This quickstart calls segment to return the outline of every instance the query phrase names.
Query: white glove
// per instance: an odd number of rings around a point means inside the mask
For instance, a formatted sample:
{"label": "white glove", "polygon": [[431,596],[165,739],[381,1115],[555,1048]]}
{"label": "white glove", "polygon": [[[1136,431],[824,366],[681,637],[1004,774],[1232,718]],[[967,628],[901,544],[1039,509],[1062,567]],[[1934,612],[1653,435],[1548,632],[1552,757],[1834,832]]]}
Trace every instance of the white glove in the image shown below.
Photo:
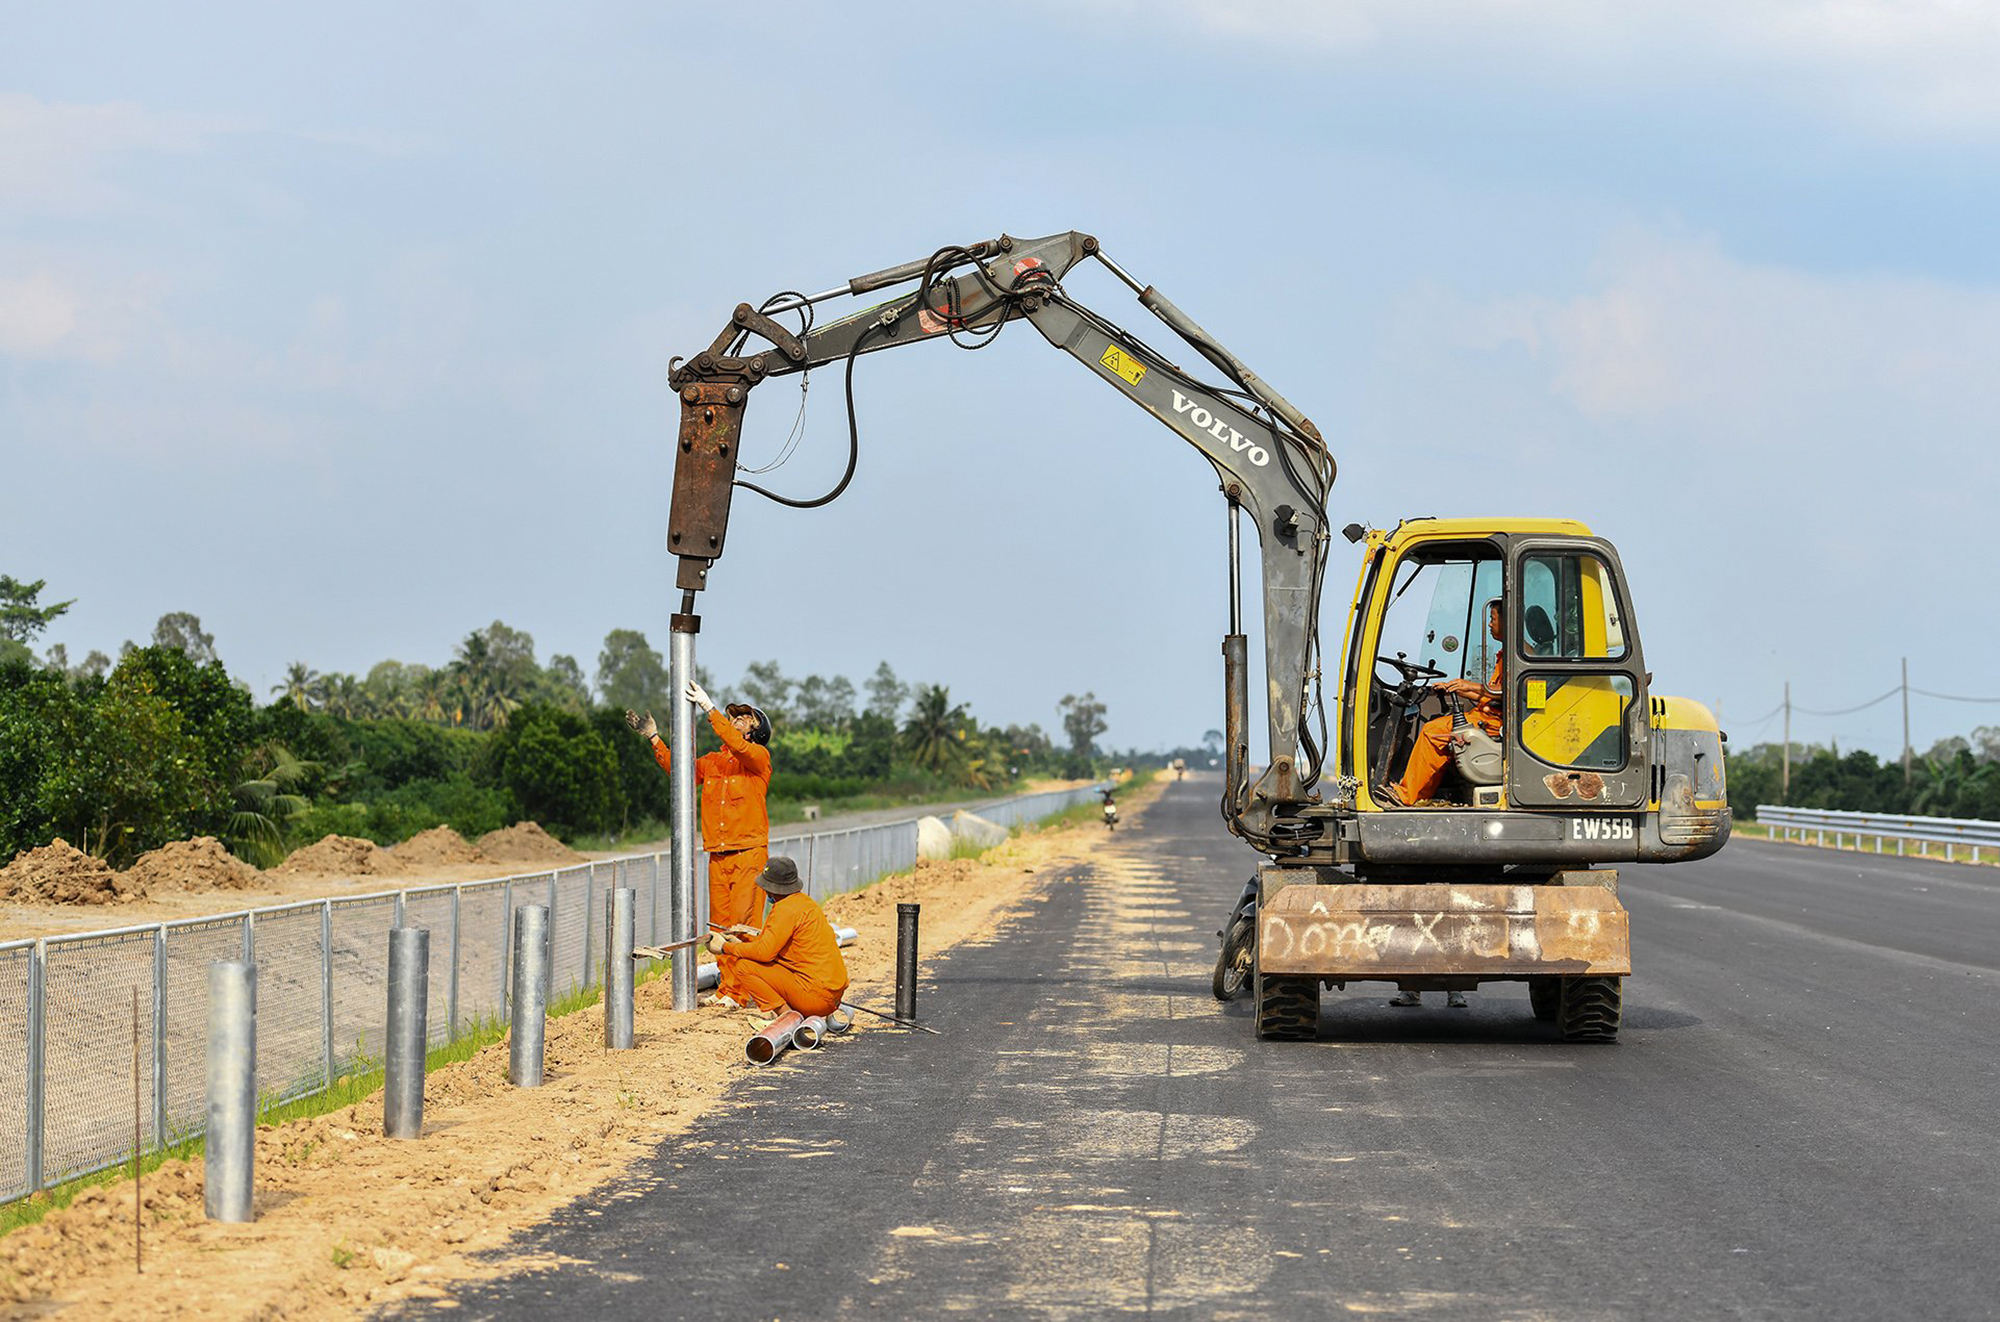
{"label": "white glove", "polygon": [[723,934],[719,932],[711,935],[706,943],[706,947],[711,954],[719,956],[723,952],[726,942]]}
{"label": "white glove", "polygon": [[684,693],[687,699],[704,712],[710,712],[715,709],[715,705],[706,692],[695,680],[689,680],[685,687]]}
{"label": "white glove", "polygon": [[657,737],[658,732],[656,724],[650,713],[640,714],[628,709],[624,714],[627,724],[644,738],[649,741]]}

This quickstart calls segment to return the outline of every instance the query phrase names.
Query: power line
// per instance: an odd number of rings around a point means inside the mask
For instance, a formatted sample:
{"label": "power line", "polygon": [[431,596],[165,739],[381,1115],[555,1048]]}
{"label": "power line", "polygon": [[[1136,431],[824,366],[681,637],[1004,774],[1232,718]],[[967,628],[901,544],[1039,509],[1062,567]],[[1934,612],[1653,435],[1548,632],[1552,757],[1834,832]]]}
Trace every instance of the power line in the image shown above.
{"label": "power line", "polygon": [[1837,716],[1851,714],[1874,706],[1902,692],[1902,686],[1898,685],[1870,700],[1850,707],[1832,710],[1822,710],[1793,706],[1792,710],[1799,713],[1821,716]]}
{"label": "power line", "polygon": [[1977,697],[1945,694],[1913,687],[1909,691],[1928,697],[1948,701],[1966,703],[1991,704],[2000,703],[2000,697]]}

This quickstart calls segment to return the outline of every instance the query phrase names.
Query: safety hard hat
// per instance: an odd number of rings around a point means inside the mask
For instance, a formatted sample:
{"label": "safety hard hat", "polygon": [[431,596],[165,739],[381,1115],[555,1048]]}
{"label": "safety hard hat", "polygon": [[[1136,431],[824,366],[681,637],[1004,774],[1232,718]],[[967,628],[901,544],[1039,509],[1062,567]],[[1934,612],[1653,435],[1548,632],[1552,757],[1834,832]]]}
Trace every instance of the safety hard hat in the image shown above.
{"label": "safety hard hat", "polygon": [[772,730],[771,722],[764,712],[753,705],[746,703],[730,703],[725,709],[726,714],[731,717],[747,714],[755,718],[756,726],[744,736],[750,741],[759,745],[768,746]]}

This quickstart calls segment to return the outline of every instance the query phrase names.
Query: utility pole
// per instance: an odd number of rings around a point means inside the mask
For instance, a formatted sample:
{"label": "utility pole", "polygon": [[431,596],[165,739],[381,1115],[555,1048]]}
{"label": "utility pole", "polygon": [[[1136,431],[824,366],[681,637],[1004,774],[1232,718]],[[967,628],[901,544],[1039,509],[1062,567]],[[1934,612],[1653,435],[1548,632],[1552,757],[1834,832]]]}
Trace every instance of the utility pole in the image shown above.
{"label": "utility pole", "polygon": [[1906,787],[1912,782],[1912,760],[1909,719],[1909,694],[1907,656],[1902,661],[1903,767]]}
{"label": "utility pole", "polygon": [[1791,705],[1789,680],[1784,686],[1784,743],[1781,780],[1781,802],[1789,803],[1789,777],[1791,742],[1790,728],[1791,724]]}

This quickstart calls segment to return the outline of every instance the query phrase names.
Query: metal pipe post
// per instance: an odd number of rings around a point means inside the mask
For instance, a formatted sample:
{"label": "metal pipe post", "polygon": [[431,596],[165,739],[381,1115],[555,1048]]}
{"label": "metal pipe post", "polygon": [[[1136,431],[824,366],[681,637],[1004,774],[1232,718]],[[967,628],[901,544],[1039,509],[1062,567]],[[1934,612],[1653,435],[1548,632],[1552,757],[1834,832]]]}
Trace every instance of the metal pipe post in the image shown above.
{"label": "metal pipe post", "polygon": [[385,1056],[384,1133],[389,1138],[416,1139],[422,1135],[427,1032],[429,930],[399,927],[390,930],[388,947],[389,975]]}
{"label": "metal pipe post", "polygon": [[44,940],[38,938],[30,953],[27,1038],[26,1172],[29,1189],[35,1190],[43,1188],[46,1079],[46,953]]}
{"label": "metal pipe post", "polygon": [[636,892],[630,888],[614,887],[607,893],[606,943],[604,977],[605,1046],[609,1050],[629,1050],[634,1044],[634,969],[632,952],[635,942]]}
{"label": "metal pipe post", "polygon": [[246,1223],[254,1219],[253,1188],[256,1093],[256,967],[250,961],[218,961],[209,966],[209,1008],[207,1058],[207,1119],[204,1182],[204,1212],[210,1220]]}
{"label": "metal pipe post", "polygon": [[914,1022],[916,1018],[916,993],[920,904],[904,902],[897,905],[898,930],[896,964],[895,1019],[900,1022]]}
{"label": "metal pipe post", "polygon": [[323,1084],[322,1091],[331,1090],[336,1076],[331,957],[332,942],[330,901],[322,901],[321,906],[320,1020],[322,1032]]}
{"label": "metal pipe post", "polygon": [[166,1082],[167,950],[168,930],[165,924],[160,924],[155,940],[152,997],[152,1109],[154,1144],[156,1148],[166,1146],[168,1099]]}
{"label": "metal pipe post", "polygon": [[514,910],[512,1022],[510,1038],[510,1083],[520,1087],[539,1087],[544,1081],[544,1045],[549,974],[549,949],[547,939],[550,912],[545,906],[524,905]]}
{"label": "metal pipe post", "polygon": [[[687,684],[695,678],[695,638],[699,628],[699,616],[684,613],[672,616],[670,639],[671,772],[670,776],[672,881],[669,902],[669,944],[693,940],[696,934],[694,860],[698,828],[695,803],[695,745],[694,706],[682,695]],[[675,952],[671,970],[671,1001],[674,1011],[692,1011],[696,1006],[695,972],[697,960],[692,949]]]}
{"label": "metal pipe post", "polygon": [[596,929],[592,919],[596,898],[595,873],[596,864],[592,862],[584,866],[586,899],[583,911],[585,929],[583,947],[583,966],[578,979],[578,986],[588,987],[591,983],[594,962]]}

